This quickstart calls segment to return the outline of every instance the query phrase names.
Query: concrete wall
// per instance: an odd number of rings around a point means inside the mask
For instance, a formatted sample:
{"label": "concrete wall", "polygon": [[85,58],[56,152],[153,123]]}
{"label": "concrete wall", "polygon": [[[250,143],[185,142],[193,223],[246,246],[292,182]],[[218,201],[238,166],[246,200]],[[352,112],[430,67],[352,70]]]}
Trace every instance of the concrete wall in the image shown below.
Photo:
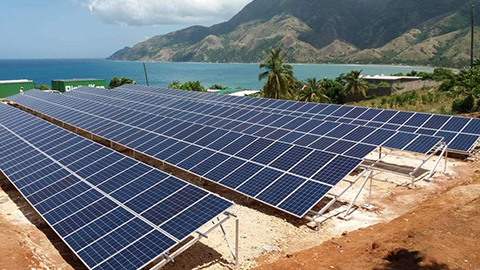
{"label": "concrete wall", "polygon": [[[401,90],[396,91],[396,94],[401,94],[406,92],[418,90],[424,87],[438,87],[443,83],[431,80],[419,80],[417,81],[413,81],[400,83],[396,83],[392,86]],[[367,96],[375,96],[377,97],[390,96],[394,94],[393,87],[373,87],[368,90]],[[354,95],[346,97],[346,102],[356,102],[361,101],[365,99],[362,95],[358,94]]]}
{"label": "concrete wall", "polygon": [[402,89],[396,92],[399,94],[404,93],[406,92],[420,89],[424,87],[437,87],[439,86],[443,83],[441,82],[430,80],[421,80],[417,81],[414,81],[394,84],[393,86],[397,88],[401,88]]}

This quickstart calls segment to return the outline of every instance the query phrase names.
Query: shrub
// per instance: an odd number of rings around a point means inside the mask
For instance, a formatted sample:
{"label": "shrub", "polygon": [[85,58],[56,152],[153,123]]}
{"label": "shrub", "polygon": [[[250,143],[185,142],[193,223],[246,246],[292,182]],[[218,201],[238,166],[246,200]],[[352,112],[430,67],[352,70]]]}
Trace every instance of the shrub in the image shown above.
{"label": "shrub", "polygon": [[211,85],[209,89],[216,90],[226,90],[231,88],[229,86],[225,86],[218,84],[213,84],[215,85]]}
{"label": "shrub", "polygon": [[475,106],[475,100],[473,96],[471,95],[468,96],[462,99],[461,97],[454,99],[453,103],[452,104],[452,111],[458,113],[469,113],[473,111]]}
{"label": "shrub", "polygon": [[125,84],[136,84],[136,81],[133,81],[132,79],[124,77],[120,78],[119,77],[115,77],[110,80],[109,87],[111,89],[121,86]]}
{"label": "shrub", "polygon": [[35,89],[42,90],[51,90],[50,86],[43,84],[39,84],[41,85],[37,85],[36,84]]}
{"label": "shrub", "polygon": [[440,84],[439,90],[445,92],[450,91],[454,86],[454,82],[450,79],[446,79],[446,81],[445,79],[441,85]]}
{"label": "shrub", "polygon": [[174,81],[166,87],[173,89],[181,90],[194,91],[205,92],[206,90],[201,84],[199,81],[188,81],[184,83],[183,84],[178,81]]}

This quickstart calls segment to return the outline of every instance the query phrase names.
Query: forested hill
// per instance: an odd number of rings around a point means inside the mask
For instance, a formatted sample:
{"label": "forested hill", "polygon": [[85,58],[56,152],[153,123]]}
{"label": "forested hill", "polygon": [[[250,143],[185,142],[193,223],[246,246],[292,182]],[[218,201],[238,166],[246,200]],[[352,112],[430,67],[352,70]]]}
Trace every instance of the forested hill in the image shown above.
{"label": "forested hill", "polygon": [[468,64],[470,38],[469,34],[470,6],[475,3],[477,7],[476,13],[480,15],[480,0],[436,0],[432,1],[402,0],[254,0],[230,20],[210,27],[194,26],[164,35],[156,36],[131,48],[127,47],[107,58],[112,60],[175,61],[222,62],[259,62],[262,58],[261,51],[270,47],[284,47],[289,53],[291,62],[370,63],[398,63],[460,66]]}

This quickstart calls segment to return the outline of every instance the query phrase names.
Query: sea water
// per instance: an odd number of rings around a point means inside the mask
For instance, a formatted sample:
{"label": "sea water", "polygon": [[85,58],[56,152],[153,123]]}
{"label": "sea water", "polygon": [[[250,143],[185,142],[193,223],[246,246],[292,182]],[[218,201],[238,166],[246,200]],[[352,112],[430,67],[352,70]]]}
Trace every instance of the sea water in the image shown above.
{"label": "sea water", "polygon": [[[142,62],[112,61],[100,59],[49,59],[33,60],[24,59],[20,60],[0,60],[0,80],[21,79],[31,79],[37,84],[45,84],[50,85],[52,79],[94,78],[107,79],[107,84],[112,77],[127,77],[135,80],[139,84],[146,84],[143,66]],[[227,85],[233,88],[258,89],[264,84],[258,80],[258,76],[261,71],[258,64],[214,63],[181,63],[159,62],[146,62],[150,85],[165,86],[174,81],[199,81],[207,88],[213,84]],[[431,71],[433,68],[423,67],[397,66],[365,65],[338,65],[316,64],[293,64],[295,75],[300,80],[315,77],[319,79],[326,78],[334,78],[343,73],[347,73],[354,69],[363,70],[363,74],[376,75],[397,73],[401,72],[406,73],[412,70],[423,71]]]}

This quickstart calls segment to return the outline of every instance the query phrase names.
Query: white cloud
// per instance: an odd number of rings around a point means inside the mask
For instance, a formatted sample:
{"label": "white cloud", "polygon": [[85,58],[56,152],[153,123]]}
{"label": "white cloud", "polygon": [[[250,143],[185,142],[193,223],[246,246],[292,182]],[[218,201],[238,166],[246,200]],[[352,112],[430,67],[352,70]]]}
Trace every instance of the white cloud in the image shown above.
{"label": "white cloud", "polygon": [[147,25],[182,24],[209,24],[221,22],[229,19],[252,0],[87,0],[84,4],[90,11],[90,13],[96,15],[106,22],[124,25],[130,25],[134,26]]}

